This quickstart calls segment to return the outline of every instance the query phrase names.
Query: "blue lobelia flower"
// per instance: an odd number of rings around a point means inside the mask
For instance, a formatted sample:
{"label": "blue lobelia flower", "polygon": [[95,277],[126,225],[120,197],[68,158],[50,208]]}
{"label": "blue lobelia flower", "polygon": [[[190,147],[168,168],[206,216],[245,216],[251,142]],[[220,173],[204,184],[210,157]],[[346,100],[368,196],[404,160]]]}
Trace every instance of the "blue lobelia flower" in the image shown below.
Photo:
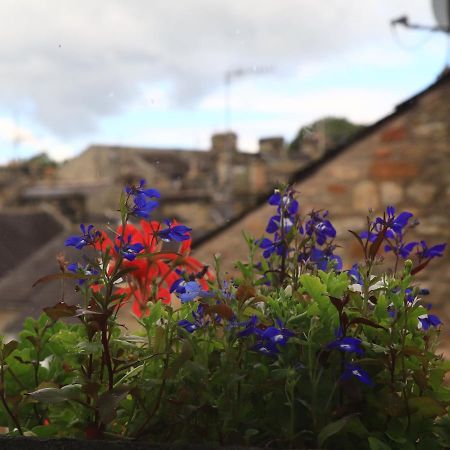
{"label": "blue lobelia flower", "polygon": [[361,340],[352,337],[346,336],[347,337],[342,337],[335,340],[328,344],[326,348],[329,350],[337,349],[343,352],[353,353],[357,354],[361,356],[364,354],[364,350],[361,347]]}
{"label": "blue lobelia flower", "polygon": [[258,321],[257,316],[253,316],[246,322],[237,325],[245,326],[244,330],[242,330],[236,335],[239,337],[243,337],[253,335],[256,337],[257,341],[251,348],[251,350],[270,356],[275,356],[280,350],[279,346],[285,346],[289,338],[295,335],[295,333],[285,328],[280,320],[276,320],[279,328],[272,326],[262,329],[256,326]]}
{"label": "blue lobelia flower", "polygon": [[360,273],[358,264],[356,262],[352,267],[351,269],[347,270],[347,273],[356,284],[363,285],[363,279]]}
{"label": "blue lobelia flower", "polygon": [[334,270],[341,270],[343,265],[342,263],[342,259],[340,256],[333,254],[334,246],[330,246],[324,250],[313,247],[311,250],[310,257],[310,261],[314,263],[320,271],[321,270],[325,271],[328,269],[328,265],[332,262]]}
{"label": "blue lobelia flower", "polygon": [[371,386],[375,385],[367,372],[362,369],[359,365],[350,363],[345,363],[344,370],[343,375],[342,373],[341,379],[345,381],[354,378],[356,378],[365,384]]}
{"label": "blue lobelia flower", "polygon": [[268,341],[273,344],[285,345],[290,337],[295,336],[295,333],[291,331],[284,328],[278,328],[271,326],[263,331],[261,335],[262,339]]}
{"label": "blue lobelia flower", "polygon": [[255,326],[257,325],[258,319],[256,315],[252,315],[248,321],[242,323],[238,323],[233,326],[244,326],[245,328],[238,333],[238,337],[242,337],[247,336],[254,334],[255,335],[259,335],[261,334],[261,330]]}
{"label": "blue lobelia flower", "polygon": [[396,216],[395,215],[396,209],[392,206],[388,206],[386,209],[386,219],[379,217],[376,219],[376,223],[385,224],[396,233],[398,234],[402,233],[404,228],[407,226],[409,221],[413,216],[412,212],[405,211]]}
{"label": "blue lobelia flower", "polygon": [[280,256],[286,251],[286,247],[283,241],[279,240],[279,234],[275,233],[273,242],[269,238],[264,238],[256,242],[257,245],[264,250],[263,253],[263,257],[266,259],[271,258],[272,254],[276,254]]}
{"label": "blue lobelia flower", "polygon": [[280,351],[276,344],[275,344],[270,341],[265,340],[263,341],[261,340],[251,347],[251,350],[264,354],[268,356],[275,357],[278,352]]}
{"label": "blue lobelia flower", "polygon": [[414,242],[404,243],[400,241],[397,245],[393,244],[387,244],[384,248],[385,252],[393,251],[394,253],[399,255],[402,259],[407,259],[412,251],[418,244],[418,242]]}
{"label": "blue lobelia flower", "polygon": [[115,250],[120,253],[123,257],[129,261],[133,261],[136,258],[137,254],[144,250],[145,246],[140,243],[131,244],[131,235],[129,235],[126,242],[121,236],[118,238],[121,245],[115,245]]}
{"label": "blue lobelia flower", "polygon": [[299,203],[294,197],[294,192],[291,188],[287,188],[283,194],[277,189],[274,192],[269,198],[268,203],[274,206],[278,206],[278,211],[280,212],[283,210],[286,214],[291,216],[296,214],[299,208]]}
{"label": "blue lobelia flower", "polygon": [[160,198],[160,192],[156,189],[144,189],[145,183],[146,185],[146,181],[145,179],[141,179],[138,185],[134,186],[126,186],[125,188],[125,192],[130,195],[134,197],[134,199],[139,198],[144,198],[145,200],[145,197],[152,198]]}
{"label": "blue lobelia flower", "polygon": [[179,242],[184,241],[190,239],[189,233],[192,229],[184,225],[178,225],[172,226],[170,221],[166,220],[165,223],[169,227],[165,229],[158,232],[158,236],[164,241],[168,242],[171,241],[175,241]]}
{"label": "blue lobelia flower", "polygon": [[182,303],[185,303],[193,300],[199,297],[211,297],[213,294],[207,291],[204,291],[199,283],[195,281],[191,281],[177,280],[171,287],[170,291],[175,293],[180,299]]}
{"label": "blue lobelia flower", "polygon": [[317,244],[322,245],[325,243],[328,238],[333,239],[336,235],[336,231],[334,227],[331,223],[326,217],[328,216],[328,212],[326,210],[322,215],[318,212],[314,211],[310,213],[311,218],[305,223],[305,228],[306,234],[311,237],[315,236]]}
{"label": "blue lobelia flower", "polygon": [[418,317],[419,323],[419,329],[421,329],[425,331],[429,329],[431,327],[436,327],[443,323],[442,322],[436,315],[430,314],[425,314]]}
{"label": "blue lobelia flower", "polygon": [[144,189],[145,183],[146,183],[144,179],[141,179],[139,185],[135,186],[127,186],[124,191],[129,195],[133,197],[134,205],[129,212],[134,215],[140,217],[145,218],[149,218],[150,213],[158,206],[158,202],[154,200],[148,200],[151,198],[160,198],[160,194],[158,190],[154,189]]}
{"label": "blue lobelia flower", "polygon": [[[404,211],[397,216],[395,215],[396,209],[392,206],[388,206],[383,217],[377,217],[370,225],[370,232],[366,231],[360,234],[360,238],[367,239],[371,242],[375,241],[379,233],[386,228],[385,237],[389,239],[396,239],[396,236],[402,242],[404,229],[408,226],[410,220],[413,216],[412,212]],[[404,251],[408,251],[408,247]]]}
{"label": "blue lobelia flower", "polygon": [[85,224],[81,224],[80,227],[82,234],[81,236],[70,236],[65,242],[65,246],[73,246],[78,249],[82,249],[84,247],[89,245],[93,245],[100,239],[101,235],[100,231],[95,231],[94,225],[89,225],[86,230]]}
{"label": "blue lobelia flower", "polygon": [[99,274],[98,270],[94,268],[93,269],[89,263],[84,266],[78,263],[72,263],[67,266],[67,270],[73,273],[80,274],[80,275],[85,277],[78,280],[78,284],[81,285],[85,283],[86,279],[87,278]]}
{"label": "blue lobelia flower", "polygon": [[195,320],[192,322],[186,319],[179,321],[178,325],[186,330],[187,332],[192,333],[196,330],[200,328],[205,327],[209,322],[209,320],[205,320],[205,309],[203,304],[199,304],[196,311],[192,311],[192,315]]}
{"label": "blue lobelia flower", "polygon": [[283,217],[282,219],[280,215],[273,215],[269,220],[266,230],[267,233],[274,233],[282,229],[283,227],[284,231],[284,232],[288,233],[292,228],[294,224],[293,220],[289,217]]}
{"label": "blue lobelia flower", "polygon": [[418,256],[421,260],[426,259],[431,259],[437,257],[442,257],[445,250],[447,244],[446,243],[438,244],[434,246],[429,248],[426,243],[424,240],[420,241],[421,251],[417,252]]}
{"label": "blue lobelia flower", "polygon": [[157,201],[149,201],[142,197],[134,197],[134,205],[130,211],[130,213],[138,217],[146,218],[150,218],[150,213],[159,205]]}

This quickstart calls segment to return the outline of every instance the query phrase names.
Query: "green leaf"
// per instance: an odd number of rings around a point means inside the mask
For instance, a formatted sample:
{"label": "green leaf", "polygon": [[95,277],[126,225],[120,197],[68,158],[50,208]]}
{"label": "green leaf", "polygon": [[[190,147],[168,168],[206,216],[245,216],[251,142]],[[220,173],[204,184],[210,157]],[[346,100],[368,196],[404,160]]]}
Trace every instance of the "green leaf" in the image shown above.
{"label": "green leaf", "polygon": [[408,401],[409,406],[412,412],[416,413],[425,418],[431,418],[441,416],[446,413],[446,409],[442,406],[440,402],[430,397],[423,396],[419,397],[413,398]]}
{"label": "green leaf", "polygon": [[326,287],[318,277],[314,275],[304,274],[299,277],[302,287],[303,287],[303,291],[310,295],[312,299],[316,301],[321,305],[325,306],[324,304],[324,300],[327,294]]}
{"label": "green leaf", "polygon": [[98,404],[98,408],[100,419],[104,424],[108,424],[116,418],[117,413],[117,409],[121,401],[127,396],[130,391],[131,387],[126,385],[116,386],[113,390],[104,393],[99,397]]}
{"label": "green leaf", "polygon": [[183,365],[186,362],[191,359],[193,354],[193,350],[192,345],[190,341],[186,339],[183,343],[181,352],[171,365],[165,372],[164,377],[167,378],[172,378],[176,375]]}
{"label": "green leaf", "polygon": [[326,285],[326,289],[328,294],[333,297],[342,298],[347,289],[349,284],[349,279],[347,273],[343,272],[337,275],[335,272],[327,272],[319,271],[319,275],[321,279]]}
{"label": "green leaf", "polygon": [[41,402],[48,403],[59,403],[70,400],[78,399],[80,395],[81,389],[81,384],[70,384],[72,385],[67,385],[60,389],[58,388],[43,388],[27,394],[29,396],[33,399]]}
{"label": "green leaf", "polygon": [[325,441],[332,436],[340,432],[354,415],[349,415],[342,418],[334,422],[332,422],[325,426],[320,432],[318,436],[318,444],[321,449]]}
{"label": "green leaf", "polygon": [[61,431],[59,426],[51,424],[49,425],[40,425],[33,427],[31,431],[33,432],[35,436],[40,437],[53,437],[55,436]]}
{"label": "green leaf", "polygon": [[2,354],[2,358],[5,359],[15,350],[16,350],[19,344],[17,341],[13,340],[11,340],[3,346]]}
{"label": "green leaf", "polygon": [[368,439],[370,450],[392,450],[390,446],[386,444],[382,441],[372,436],[371,435]]}
{"label": "green leaf", "polygon": [[97,355],[102,353],[103,349],[102,345],[100,342],[90,341],[92,342],[86,341],[82,342],[80,342],[76,347],[76,352],[82,354],[92,354]]}

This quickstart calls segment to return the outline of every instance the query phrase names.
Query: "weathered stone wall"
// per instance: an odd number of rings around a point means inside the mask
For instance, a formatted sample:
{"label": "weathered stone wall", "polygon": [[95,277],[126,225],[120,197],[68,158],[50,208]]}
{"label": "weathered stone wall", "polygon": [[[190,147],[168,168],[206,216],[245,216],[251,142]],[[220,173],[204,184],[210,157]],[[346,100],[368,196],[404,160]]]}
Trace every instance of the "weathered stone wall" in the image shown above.
{"label": "weathered stone wall", "polygon": [[[347,230],[363,231],[365,225],[368,208],[373,208],[375,213],[380,213],[386,205],[394,205],[399,210],[412,211],[422,223],[417,229],[417,235],[427,241],[430,245],[450,240],[450,78],[445,82],[416,99],[414,104],[407,106],[367,135],[324,164],[311,176],[299,181],[294,187],[299,191],[302,210],[306,212],[312,208],[329,210],[339,236],[337,243],[344,245],[340,253],[344,258],[345,266],[349,267],[361,257],[358,245]],[[195,254],[200,259],[210,263],[213,253],[222,253],[224,269],[232,271],[234,260],[246,258],[246,247],[242,238],[242,230],[257,236],[262,236],[268,218],[273,214],[274,208],[267,206],[262,206],[197,249]],[[432,293],[429,299],[444,322],[450,327],[450,248],[445,257],[433,262],[420,278],[423,285],[430,288]],[[447,330],[445,338],[446,344],[450,348]]]}

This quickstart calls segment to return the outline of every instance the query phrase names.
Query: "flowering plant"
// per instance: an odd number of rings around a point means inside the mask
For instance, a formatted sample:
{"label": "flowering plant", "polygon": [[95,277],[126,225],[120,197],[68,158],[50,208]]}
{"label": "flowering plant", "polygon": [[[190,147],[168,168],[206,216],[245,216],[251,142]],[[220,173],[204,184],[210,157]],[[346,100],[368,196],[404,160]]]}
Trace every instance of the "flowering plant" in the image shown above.
{"label": "flowering plant", "polygon": [[[18,340],[0,344],[0,424],[10,427],[10,434],[48,436],[138,438],[154,442],[258,445],[277,448],[390,449],[435,449],[450,446],[450,390],[442,382],[450,364],[435,352],[442,321],[421,300],[428,292],[417,285],[413,278],[435,258],[443,255],[445,243],[429,247],[424,241],[406,242],[409,229],[416,225],[410,212],[398,213],[389,206],[383,216],[369,219],[366,232],[353,234],[361,246],[362,260],[348,270],[343,270],[334,228],[327,212],[315,210],[303,217],[294,191],[290,186],[276,191],[268,200],[276,209],[266,228],[269,237],[256,240],[247,236],[249,261],[237,263],[238,277],[223,280],[217,258],[214,274],[191,256],[190,229],[174,220],[158,223],[149,216],[158,205],[159,191],[145,188],[145,181],[125,189],[120,201],[121,224],[112,236],[91,226],[81,225],[81,235],[69,236],[65,245],[89,251],[82,261],[70,263],[59,257],[60,272],[43,277],[37,283],[58,279],[75,279],[81,305],[69,305],[62,301],[48,308],[38,320],[27,319]],[[133,335],[121,326],[120,308],[130,301],[140,327]],[[392,256],[392,268],[379,256],[382,251]]]}

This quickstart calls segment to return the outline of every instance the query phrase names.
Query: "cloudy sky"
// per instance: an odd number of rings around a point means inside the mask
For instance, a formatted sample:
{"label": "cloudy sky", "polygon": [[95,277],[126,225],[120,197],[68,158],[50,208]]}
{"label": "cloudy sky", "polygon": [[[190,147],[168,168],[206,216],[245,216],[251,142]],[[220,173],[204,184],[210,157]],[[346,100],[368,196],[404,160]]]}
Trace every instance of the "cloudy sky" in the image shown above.
{"label": "cloudy sky", "polygon": [[[188,0],[176,2],[164,0],[2,0],[0,6],[0,163],[45,150],[55,159],[62,160],[78,153],[92,143],[191,148],[208,148],[211,133],[230,127],[238,133],[242,150],[255,150],[260,136],[280,135],[291,140],[300,126],[325,115],[341,115],[357,122],[369,123],[390,112],[395,105],[433,82],[445,64],[447,39],[444,35],[399,29],[394,33],[389,24],[391,19],[407,13],[412,23],[434,24],[430,0]],[[232,77],[230,91],[230,116],[225,115],[225,73],[240,69],[242,75]]]}

